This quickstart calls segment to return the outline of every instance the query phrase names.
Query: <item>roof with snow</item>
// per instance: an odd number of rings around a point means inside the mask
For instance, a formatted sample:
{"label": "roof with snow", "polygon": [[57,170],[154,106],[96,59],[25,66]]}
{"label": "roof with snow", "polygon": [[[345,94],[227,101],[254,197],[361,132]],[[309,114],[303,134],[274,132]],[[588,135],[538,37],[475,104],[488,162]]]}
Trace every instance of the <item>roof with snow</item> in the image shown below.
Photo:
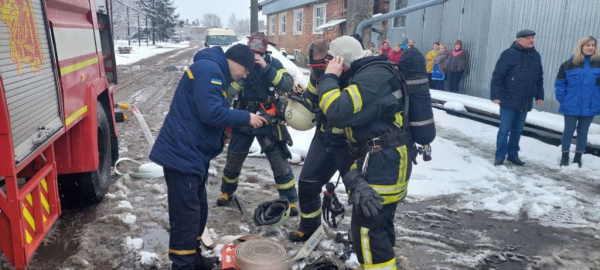
{"label": "roof with snow", "polygon": [[346,21],[345,17],[340,19],[335,19],[328,22],[316,28],[316,30],[324,30],[332,27],[342,23]]}

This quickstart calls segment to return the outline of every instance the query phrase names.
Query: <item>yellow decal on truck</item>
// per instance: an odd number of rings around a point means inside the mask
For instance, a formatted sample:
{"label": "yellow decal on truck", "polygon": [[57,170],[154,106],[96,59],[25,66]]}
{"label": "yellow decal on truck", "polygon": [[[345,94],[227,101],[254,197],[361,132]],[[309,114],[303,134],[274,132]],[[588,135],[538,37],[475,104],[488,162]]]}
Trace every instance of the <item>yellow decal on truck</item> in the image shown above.
{"label": "yellow decal on truck", "polygon": [[13,0],[2,0],[0,7],[0,15],[2,22],[6,25],[8,29],[10,48],[10,56],[12,61],[15,65],[19,76],[23,76],[24,72],[23,69],[23,64],[30,64],[32,72],[37,72],[41,70],[41,67],[44,62],[44,57],[36,24],[32,7],[31,1]]}

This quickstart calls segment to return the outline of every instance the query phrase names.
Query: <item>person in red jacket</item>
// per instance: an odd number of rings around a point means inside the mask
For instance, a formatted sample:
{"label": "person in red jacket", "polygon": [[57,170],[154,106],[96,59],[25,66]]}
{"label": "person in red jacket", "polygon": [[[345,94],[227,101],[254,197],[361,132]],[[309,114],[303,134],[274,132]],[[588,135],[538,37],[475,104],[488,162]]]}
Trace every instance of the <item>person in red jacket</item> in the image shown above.
{"label": "person in red jacket", "polygon": [[394,50],[389,53],[388,55],[388,59],[393,62],[397,64],[399,64],[400,59],[402,55],[403,51],[401,48],[400,44],[396,43],[394,47]]}
{"label": "person in red jacket", "polygon": [[382,44],[382,46],[379,50],[379,54],[388,54],[392,51],[390,47],[389,46],[389,42],[388,40],[384,40]]}

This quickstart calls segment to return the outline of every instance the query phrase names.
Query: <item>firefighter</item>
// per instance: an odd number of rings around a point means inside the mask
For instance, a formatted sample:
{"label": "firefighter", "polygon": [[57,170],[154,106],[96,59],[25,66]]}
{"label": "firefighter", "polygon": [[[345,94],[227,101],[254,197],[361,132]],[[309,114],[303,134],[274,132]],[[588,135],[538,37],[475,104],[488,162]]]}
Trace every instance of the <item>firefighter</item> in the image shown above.
{"label": "firefighter", "polygon": [[[370,56],[370,52],[362,50],[361,46],[353,37],[343,36],[331,41],[329,53],[335,56],[329,63],[318,89],[319,95],[319,105],[330,124],[336,127],[343,128],[354,158],[350,171],[343,176],[343,181],[349,196],[348,203],[353,205],[351,221],[351,236],[353,248],[363,269],[396,269],[395,254],[393,248],[395,244],[394,217],[397,205],[406,195],[408,181],[412,170],[411,146],[408,124],[403,113],[403,96],[409,92],[397,92],[404,89],[399,81],[400,75],[396,66],[387,61],[386,56]],[[348,87],[340,87],[339,80],[340,75],[348,72],[353,74]],[[428,126],[432,118],[421,123]],[[423,85],[427,83],[425,74]]]}
{"label": "firefighter", "polygon": [[323,187],[334,175],[336,171],[343,175],[347,173],[353,160],[349,154],[345,136],[342,129],[328,125],[327,120],[318,105],[319,98],[317,88],[325,71],[327,62],[333,58],[327,54],[330,45],[322,39],[309,44],[309,53],[310,80],[306,90],[301,90],[303,98],[307,99],[313,112],[317,115],[317,130],[309,149],[299,179],[299,197],[301,216],[301,220],[297,231],[289,234],[288,238],[293,242],[306,241],[321,224],[321,217],[322,211],[320,194]]}
{"label": "firefighter", "polygon": [[210,160],[217,156],[223,149],[222,141],[225,127],[243,127],[249,125],[253,128],[258,128],[268,121],[264,117],[245,111],[228,109],[226,95],[227,87],[233,79],[244,78],[254,66],[254,55],[248,46],[239,44],[229,49],[226,54],[218,47],[201,50],[194,57],[194,62],[184,73],[176,89],[171,106],[150,155],[150,159],[164,168],[164,174],[168,189],[168,199],[169,221],[171,230],[169,246],[169,257],[172,262],[172,269],[211,269],[214,262],[202,257],[198,249],[199,245],[198,240],[202,234],[207,220],[208,209],[205,185]]}
{"label": "firefighter", "polygon": [[248,44],[255,54],[255,66],[245,79],[233,82],[229,89],[238,92],[237,101],[233,103],[234,108],[264,115],[270,120],[269,124],[259,129],[253,130],[249,128],[234,128],[232,131],[222,178],[221,194],[217,200],[217,206],[223,206],[229,204],[238,185],[238,181],[242,166],[253,142],[256,137],[271,166],[279,194],[281,199],[287,199],[290,203],[292,217],[298,215],[296,181],[290,166],[287,160],[291,155],[287,146],[292,142],[285,125],[275,117],[276,107],[276,92],[288,93],[292,90],[293,80],[291,76],[279,61],[271,56],[267,51],[268,40],[263,32],[252,35],[249,39]]}

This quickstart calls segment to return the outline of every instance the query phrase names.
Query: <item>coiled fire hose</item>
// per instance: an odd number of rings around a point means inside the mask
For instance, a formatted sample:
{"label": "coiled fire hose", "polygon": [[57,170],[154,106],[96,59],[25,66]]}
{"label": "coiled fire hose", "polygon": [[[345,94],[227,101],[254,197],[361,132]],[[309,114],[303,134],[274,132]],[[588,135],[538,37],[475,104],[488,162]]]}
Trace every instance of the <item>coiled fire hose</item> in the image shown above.
{"label": "coiled fire hose", "polygon": [[331,232],[325,226],[321,225],[311,236],[292,259],[288,259],[286,249],[280,244],[271,240],[262,238],[259,236],[253,235],[223,236],[217,240],[213,241],[206,228],[201,238],[203,244],[208,247],[213,248],[219,245],[226,245],[236,240],[247,240],[238,245],[235,251],[234,262],[239,269],[246,270],[287,270],[291,268],[295,262],[308,256],[325,236]]}
{"label": "coiled fire hose", "polygon": [[[140,165],[138,168],[138,172],[130,173],[128,175],[133,178],[152,178],[161,177],[164,175],[163,168],[159,165],[155,163],[151,162],[143,164],[134,160],[125,157],[117,160],[115,164],[115,173],[119,175],[123,175],[128,174],[117,171],[117,165],[124,161],[129,161]],[[135,116],[139,124],[150,147],[152,147],[155,141],[145,120],[143,116],[136,106],[131,104],[117,104],[118,107],[122,109],[131,111]]]}

